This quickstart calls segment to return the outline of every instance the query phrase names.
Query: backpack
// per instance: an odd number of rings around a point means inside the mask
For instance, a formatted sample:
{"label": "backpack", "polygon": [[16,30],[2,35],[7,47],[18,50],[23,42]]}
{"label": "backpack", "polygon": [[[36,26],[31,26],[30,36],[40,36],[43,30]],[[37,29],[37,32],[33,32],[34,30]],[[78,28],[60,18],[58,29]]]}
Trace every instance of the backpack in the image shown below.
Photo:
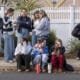
{"label": "backpack", "polygon": [[77,38],[80,38],[80,23],[76,25],[71,34],[73,34],[71,35]]}

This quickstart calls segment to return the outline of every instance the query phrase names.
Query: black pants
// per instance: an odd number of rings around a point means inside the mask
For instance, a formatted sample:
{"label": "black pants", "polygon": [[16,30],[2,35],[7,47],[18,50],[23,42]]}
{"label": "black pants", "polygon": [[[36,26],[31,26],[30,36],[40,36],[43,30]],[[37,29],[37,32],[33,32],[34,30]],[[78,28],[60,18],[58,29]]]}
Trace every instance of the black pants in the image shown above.
{"label": "black pants", "polygon": [[30,66],[31,56],[28,54],[29,55],[19,54],[16,56],[17,65],[17,69],[21,69],[23,65],[25,68],[26,69],[30,69]]}

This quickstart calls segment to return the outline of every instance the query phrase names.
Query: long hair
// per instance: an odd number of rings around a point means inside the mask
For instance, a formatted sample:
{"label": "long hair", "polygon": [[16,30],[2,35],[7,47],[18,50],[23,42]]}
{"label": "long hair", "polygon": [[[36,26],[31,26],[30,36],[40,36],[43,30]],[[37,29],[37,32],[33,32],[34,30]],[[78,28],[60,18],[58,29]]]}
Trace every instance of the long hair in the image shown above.
{"label": "long hair", "polygon": [[42,17],[47,17],[48,19],[49,20],[50,20],[47,14],[44,10],[40,10],[40,12],[38,13],[42,14]]}
{"label": "long hair", "polygon": [[33,15],[34,16],[34,20],[36,20],[36,19],[35,15],[38,14],[39,14],[39,10],[36,10]]}
{"label": "long hair", "polygon": [[56,41],[60,42],[61,46],[63,46],[62,40],[60,39],[56,39],[55,43]]}

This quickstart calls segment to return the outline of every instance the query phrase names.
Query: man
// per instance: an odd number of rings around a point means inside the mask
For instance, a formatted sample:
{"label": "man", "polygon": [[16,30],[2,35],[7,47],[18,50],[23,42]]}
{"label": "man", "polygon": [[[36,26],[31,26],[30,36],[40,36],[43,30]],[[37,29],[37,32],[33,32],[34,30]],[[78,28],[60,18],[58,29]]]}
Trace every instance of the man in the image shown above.
{"label": "man", "polygon": [[[74,28],[72,32],[72,36],[79,39],[80,41],[80,23],[78,24],[74,27]],[[77,52],[77,58],[76,59],[80,60],[80,49],[78,49]]]}
{"label": "man", "polygon": [[18,28],[16,36],[17,36],[18,40],[19,43],[22,37],[23,37],[27,38],[29,34],[29,31],[31,31],[32,23],[30,17],[27,16],[27,14],[26,9],[22,9],[21,11],[21,15],[18,17],[17,22],[19,28]]}

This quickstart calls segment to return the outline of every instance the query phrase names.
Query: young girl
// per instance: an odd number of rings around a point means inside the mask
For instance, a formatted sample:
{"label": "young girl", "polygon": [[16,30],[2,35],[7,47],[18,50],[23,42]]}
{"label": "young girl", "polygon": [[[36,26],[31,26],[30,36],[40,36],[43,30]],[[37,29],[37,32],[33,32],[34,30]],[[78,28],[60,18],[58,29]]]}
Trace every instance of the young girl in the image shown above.
{"label": "young girl", "polygon": [[37,38],[36,34],[38,33],[37,28],[39,24],[39,20],[40,22],[39,17],[39,10],[36,10],[34,13],[32,23],[33,27],[32,36],[32,42],[33,40],[32,45],[34,46],[37,42]]}
{"label": "young girl", "polygon": [[24,62],[25,70],[25,71],[29,71],[30,67],[30,63],[31,59],[30,53],[32,48],[30,44],[29,45],[28,40],[27,42],[25,38],[22,38],[20,42],[20,44],[19,42],[15,50],[15,54],[17,62],[17,68],[20,73],[22,65]]}
{"label": "young girl", "polygon": [[62,72],[63,71],[64,59],[65,47],[63,45],[61,40],[59,39],[58,38],[55,42],[55,44],[51,49],[51,58],[52,68],[53,72],[56,72],[58,68],[59,73],[60,72]]}
{"label": "young girl", "polygon": [[35,45],[33,48],[32,55],[33,64],[36,65],[36,64],[40,64],[41,60],[41,53],[43,52],[42,47],[42,41],[40,39]]}
{"label": "young girl", "polygon": [[42,58],[41,60],[42,64],[41,67],[42,65],[42,72],[45,72],[45,66],[47,65],[48,61],[48,57],[49,53],[48,46],[46,44],[46,40],[44,38],[42,42],[42,47],[43,53],[41,54]]}
{"label": "young girl", "polygon": [[46,40],[42,39],[44,40],[39,40],[35,46],[34,45],[34,50],[32,51],[32,55],[34,58],[33,57],[33,62],[35,65],[40,64],[42,71],[43,72],[45,72],[45,67],[47,63],[48,57],[48,52],[49,54],[48,49],[48,47],[46,45]]}
{"label": "young girl", "polygon": [[14,13],[14,9],[10,8],[7,10],[7,12],[3,20],[4,26],[3,25],[3,30],[4,44],[4,60],[7,62],[13,62],[14,57],[14,53],[13,55],[14,51],[14,38],[13,34],[14,34],[12,22],[11,17],[12,17]]}

